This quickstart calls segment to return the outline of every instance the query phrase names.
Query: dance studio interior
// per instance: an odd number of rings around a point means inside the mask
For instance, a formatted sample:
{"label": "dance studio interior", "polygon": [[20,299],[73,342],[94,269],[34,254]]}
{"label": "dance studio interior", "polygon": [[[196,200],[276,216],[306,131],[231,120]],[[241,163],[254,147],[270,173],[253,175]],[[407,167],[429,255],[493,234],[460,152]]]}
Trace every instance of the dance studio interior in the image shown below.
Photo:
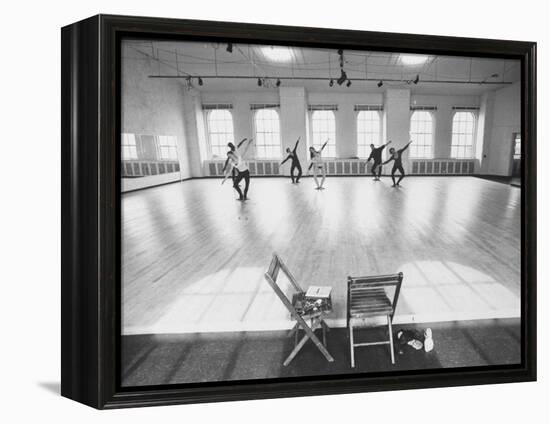
{"label": "dance studio interior", "polygon": [[124,39],[121,50],[121,354],[123,387],[377,373],[496,366],[521,363],[521,250],[521,148],[520,61],[496,58],[438,56],[407,53],[250,44]]}

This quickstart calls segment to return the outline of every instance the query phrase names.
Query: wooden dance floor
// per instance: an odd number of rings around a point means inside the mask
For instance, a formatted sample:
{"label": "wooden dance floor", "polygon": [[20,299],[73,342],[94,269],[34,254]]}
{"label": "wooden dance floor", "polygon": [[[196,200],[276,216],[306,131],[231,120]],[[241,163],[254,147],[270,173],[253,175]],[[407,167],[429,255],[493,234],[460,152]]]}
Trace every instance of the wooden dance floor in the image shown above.
{"label": "wooden dance floor", "polygon": [[393,189],[389,177],[375,183],[370,177],[328,177],[323,191],[313,190],[313,179],[305,179],[297,186],[282,178],[259,178],[251,180],[248,203],[238,202],[229,182],[222,186],[217,179],[194,180],[123,194],[122,275],[122,334],[137,334],[272,330],[289,328],[291,324],[288,312],[263,278],[273,252],[277,252],[304,288],[312,284],[333,286],[333,312],[328,322],[334,326],[345,326],[347,277],[404,272],[402,291],[394,322],[403,323],[520,317],[520,189],[504,184],[472,177],[406,177],[402,188]]}

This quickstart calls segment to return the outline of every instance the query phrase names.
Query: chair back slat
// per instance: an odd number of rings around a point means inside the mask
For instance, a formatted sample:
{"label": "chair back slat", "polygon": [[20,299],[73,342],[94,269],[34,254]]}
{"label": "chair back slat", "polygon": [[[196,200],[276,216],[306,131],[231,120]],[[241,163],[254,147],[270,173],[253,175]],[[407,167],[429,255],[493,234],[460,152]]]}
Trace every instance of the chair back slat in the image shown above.
{"label": "chair back slat", "polygon": [[[348,277],[348,324],[353,315],[360,314],[376,315],[376,313],[385,314],[389,314],[393,318],[399,297],[403,273],[384,275],[356,277]],[[393,296],[388,297],[386,289],[391,289],[394,288],[393,292]]]}

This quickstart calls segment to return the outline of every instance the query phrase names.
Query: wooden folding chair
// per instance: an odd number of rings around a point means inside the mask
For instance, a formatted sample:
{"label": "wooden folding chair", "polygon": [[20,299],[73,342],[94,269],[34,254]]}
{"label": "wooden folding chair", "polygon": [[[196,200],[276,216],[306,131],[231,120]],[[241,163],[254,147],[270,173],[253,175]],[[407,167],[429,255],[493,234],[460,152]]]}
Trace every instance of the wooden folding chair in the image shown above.
{"label": "wooden folding chair", "polygon": [[[326,331],[328,331],[328,327],[323,318],[323,311],[317,311],[313,313],[299,313],[295,307],[295,300],[304,297],[305,293],[299,285],[289,270],[275,252],[267,272],[264,274],[265,278],[292,316],[296,323],[290,334],[295,336],[295,344],[294,348],[282,365],[286,366],[290,363],[305,344],[308,339],[312,341],[330,363],[335,361],[326,348]],[[296,291],[292,301],[286,296],[277,283],[277,278],[279,274],[279,270],[282,270],[289,280]],[[323,344],[317,337],[314,332],[317,329],[322,329],[323,333]],[[303,337],[298,343],[298,333],[302,329],[305,333]]]}
{"label": "wooden folding chair", "polygon": [[[397,274],[363,277],[348,277],[348,287],[347,320],[349,332],[351,359],[351,366],[355,368],[355,362],[354,351],[355,347],[389,344],[392,364],[396,363],[395,362],[392,328],[392,322],[398,300],[403,277],[402,273]],[[354,343],[354,328],[367,326],[365,320],[374,318],[385,315],[388,329],[388,341],[382,341],[363,343]]]}

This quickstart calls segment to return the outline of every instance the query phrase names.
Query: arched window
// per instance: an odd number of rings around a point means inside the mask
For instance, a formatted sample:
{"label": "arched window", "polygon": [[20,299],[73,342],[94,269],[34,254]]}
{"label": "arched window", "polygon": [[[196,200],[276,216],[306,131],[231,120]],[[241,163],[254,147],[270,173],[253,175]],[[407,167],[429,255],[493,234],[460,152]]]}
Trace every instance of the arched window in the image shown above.
{"label": "arched window", "polygon": [[357,115],[357,133],[358,153],[358,157],[364,158],[369,156],[371,151],[370,144],[379,145],[381,141],[381,126],[380,111],[359,111]]}
{"label": "arched window", "polygon": [[316,149],[320,149],[324,143],[328,140],[328,143],[323,152],[323,157],[336,157],[336,142],[335,119],[335,115],[333,111],[327,110],[317,110],[312,112],[312,146]]}
{"label": "arched window", "polygon": [[433,158],[433,117],[431,113],[427,111],[414,111],[411,117],[411,122],[410,135],[413,142],[410,147],[410,158]]}
{"label": "arched window", "polygon": [[474,153],[475,115],[471,112],[460,111],[455,113],[453,117],[452,130],[451,157],[454,158],[473,158]]}
{"label": "arched window", "polygon": [[256,143],[256,157],[261,159],[280,158],[281,156],[281,148],[280,125],[278,112],[274,109],[261,109],[256,111],[254,117],[255,121]]}
{"label": "arched window", "polygon": [[216,157],[225,157],[228,149],[227,145],[229,142],[234,143],[234,132],[232,116],[231,112],[226,109],[216,109],[208,112],[207,117],[208,134],[212,156]]}

